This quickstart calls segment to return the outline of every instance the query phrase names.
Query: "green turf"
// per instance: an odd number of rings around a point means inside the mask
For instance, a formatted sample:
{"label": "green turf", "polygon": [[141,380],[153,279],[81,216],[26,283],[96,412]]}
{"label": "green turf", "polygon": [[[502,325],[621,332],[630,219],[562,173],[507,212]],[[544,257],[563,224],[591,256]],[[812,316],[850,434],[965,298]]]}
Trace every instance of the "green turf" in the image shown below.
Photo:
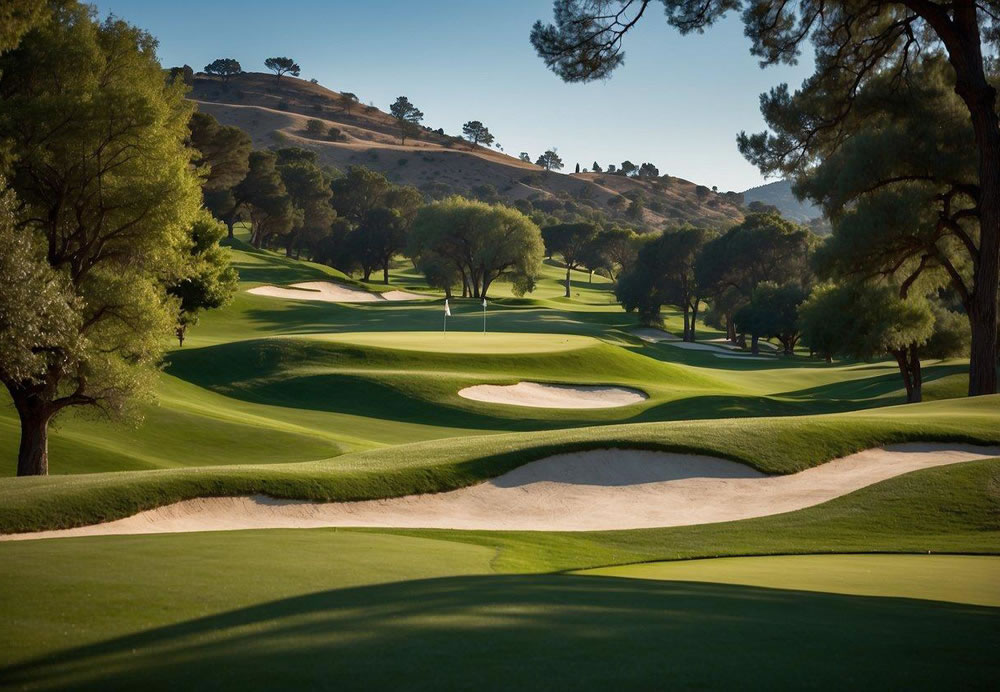
{"label": "green turf", "polygon": [[704,453],[740,461],[768,473],[790,473],[864,449],[887,444],[918,440],[1000,443],[1000,396],[954,400],[822,416],[635,424],[544,431],[529,435],[513,434],[453,438],[354,452],[323,461],[249,466],[243,465],[167,469],[150,471],[0,479],[0,531],[10,532],[73,526],[127,516],[141,510],[196,496],[255,494],[323,500],[360,500],[453,489],[494,477],[530,461],[568,451],[613,447]]}
{"label": "green turf", "polygon": [[996,607],[1000,607],[1000,558],[991,556],[849,555],[801,555],[792,556],[752,557],[653,563],[599,568],[577,572],[584,575],[607,577],[626,577],[635,579],[719,583],[830,593],[910,598]]}

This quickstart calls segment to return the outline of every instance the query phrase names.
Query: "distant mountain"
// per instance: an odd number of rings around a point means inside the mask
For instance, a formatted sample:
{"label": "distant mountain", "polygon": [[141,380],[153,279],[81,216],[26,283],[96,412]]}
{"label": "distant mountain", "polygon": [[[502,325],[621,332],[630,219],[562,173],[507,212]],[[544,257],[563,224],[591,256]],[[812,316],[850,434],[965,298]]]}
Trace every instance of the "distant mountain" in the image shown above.
{"label": "distant mountain", "polygon": [[[707,187],[670,175],[646,178],[594,173],[563,174],[544,171],[540,166],[426,127],[402,146],[398,141],[395,122],[390,115],[370,104],[353,103],[349,111],[340,94],[314,83],[284,75],[279,82],[273,75],[246,73],[232,77],[228,82],[201,73],[194,76],[189,98],[224,124],[235,125],[249,133],[258,149],[297,146],[314,150],[322,162],[343,170],[356,164],[380,171],[396,183],[411,184],[433,197],[456,193],[525,206],[526,201],[536,210],[557,216],[595,210],[615,220],[648,228],[666,228],[687,223],[722,230],[744,220],[737,193],[716,193]],[[641,201],[641,220],[626,213],[633,199]],[[320,120],[318,135],[307,127],[309,120]],[[326,135],[333,126],[336,137]]]}
{"label": "distant mountain", "polygon": [[793,221],[804,224],[822,217],[822,210],[809,202],[799,201],[793,194],[790,180],[781,180],[775,182],[752,188],[743,192],[744,202],[747,206],[756,201],[777,207],[783,216]]}

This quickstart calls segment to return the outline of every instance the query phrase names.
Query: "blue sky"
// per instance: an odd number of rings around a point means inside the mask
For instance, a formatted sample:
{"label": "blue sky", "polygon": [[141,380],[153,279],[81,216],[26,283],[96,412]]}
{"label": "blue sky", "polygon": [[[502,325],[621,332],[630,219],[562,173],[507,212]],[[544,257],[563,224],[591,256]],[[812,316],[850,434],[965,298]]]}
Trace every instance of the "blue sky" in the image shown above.
{"label": "blue sky", "polygon": [[783,81],[797,86],[808,73],[809,59],[799,66],[760,69],[750,53],[738,17],[731,16],[702,35],[681,36],[666,25],[657,6],[626,40],[626,63],[607,82],[566,85],[544,67],[527,40],[533,20],[551,18],[551,4],[544,0],[397,0],[272,2],[213,0],[97,0],[100,15],[112,12],[157,35],[163,65],[189,64],[198,70],[216,57],[236,57],[246,71],[262,71],[265,57],[284,54],[300,62],[303,78],[315,78],[332,89],[351,91],[384,109],[399,95],[407,95],[425,114],[425,124],[459,134],[462,122],[475,118],[487,124],[508,153],[528,152],[534,157],[548,147],[556,147],[570,171],[577,161],[583,165],[651,161],[664,172],[725,190],[743,190],[764,180],[736,151],[735,136],[741,130],[756,131],[764,129],[758,106],[758,94]]}

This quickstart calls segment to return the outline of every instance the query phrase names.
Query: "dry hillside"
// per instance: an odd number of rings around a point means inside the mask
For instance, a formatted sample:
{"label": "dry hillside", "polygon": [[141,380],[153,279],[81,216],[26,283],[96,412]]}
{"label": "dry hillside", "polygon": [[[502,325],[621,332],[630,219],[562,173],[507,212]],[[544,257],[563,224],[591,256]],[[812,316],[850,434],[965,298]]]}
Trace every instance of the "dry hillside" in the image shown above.
{"label": "dry hillside", "polygon": [[[630,202],[626,197],[642,196],[644,203],[643,224],[655,228],[691,223],[722,229],[744,218],[741,209],[721,195],[697,193],[695,183],[668,176],[652,179],[638,179],[614,175],[585,173],[567,175],[551,172],[508,155],[427,128],[401,146],[393,118],[388,113],[362,103],[354,104],[349,115],[341,102],[340,94],[313,83],[286,76],[279,81],[269,74],[247,73],[233,77],[228,81],[198,73],[189,96],[203,110],[225,124],[238,126],[250,134],[257,148],[298,145],[316,151],[322,162],[343,170],[352,165],[362,165],[379,171],[395,182],[429,190],[468,193],[482,186],[492,186],[503,200],[529,199],[537,203],[543,200],[569,200],[598,209],[611,217],[621,217]],[[306,125],[311,118],[323,121],[325,131],[332,127],[339,129],[342,137],[337,141],[307,133]]]}

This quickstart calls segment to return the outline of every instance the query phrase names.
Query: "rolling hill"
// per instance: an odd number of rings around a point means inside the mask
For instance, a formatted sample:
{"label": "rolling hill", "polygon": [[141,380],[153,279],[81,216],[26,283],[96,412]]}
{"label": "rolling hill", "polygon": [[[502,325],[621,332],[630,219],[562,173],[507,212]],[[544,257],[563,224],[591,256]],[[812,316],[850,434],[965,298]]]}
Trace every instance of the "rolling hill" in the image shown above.
{"label": "rolling hill", "polygon": [[[596,209],[614,218],[621,218],[634,197],[643,200],[642,223],[647,227],[662,228],[691,223],[722,230],[743,219],[743,212],[732,196],[714,193],[692,182],[675,177],[639,178],[593,173],[565,174],[546,171],[537,165],[426,127],[414,138],[401,145],[392,116],[373,106],[356,103],[348,111],[342,103],[341,95],[318,84],[286,76],[279,81],[269,74],[245,73],[226,81],[204,74],[195,75],[189,96],[201,111],[211,114],[224,124],[235,125],[249,133],[258,148],[298,146],[316,151],[322,162],[342,170],[359,164],[381,172],[394,182],[413,185],[436,197],[457,193],[481,197],[494,196],[510,202],[525,198],[544,210],[566,203]],[[307,132],[309,119],[322,120],[324,133],[332,126],[341,132],[337,141]]]}

